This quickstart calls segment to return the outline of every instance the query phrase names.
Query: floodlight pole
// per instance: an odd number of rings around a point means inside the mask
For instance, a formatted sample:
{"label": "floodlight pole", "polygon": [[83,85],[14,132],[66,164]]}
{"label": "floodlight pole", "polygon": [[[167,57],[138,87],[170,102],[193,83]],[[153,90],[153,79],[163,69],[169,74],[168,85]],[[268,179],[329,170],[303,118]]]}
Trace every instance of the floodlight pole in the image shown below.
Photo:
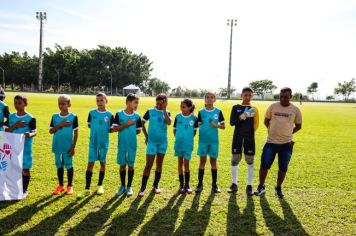
{"label": "floodlight pole", "polygon": [[40,22],[40,33],[39,52],[39,66],[38,85],[38,90],[41,91],[42,91],[43,73],[43,49],[42,51],[43,45],[43,23],[46,19],[47,21],[47,16],[46,12],[36,12],[36,20],[37,18]]}
{"label": "floodlight pole", "polygon": [[227,21],[227,25],[230,26],[230,44],[229,57],[229,61],[228,78],[227,95],[227,99],[230,99],[231,97],[231,70],[232,52],[232,45],[233,29],[237,24],[237,20],[235,19],[228,19]]}

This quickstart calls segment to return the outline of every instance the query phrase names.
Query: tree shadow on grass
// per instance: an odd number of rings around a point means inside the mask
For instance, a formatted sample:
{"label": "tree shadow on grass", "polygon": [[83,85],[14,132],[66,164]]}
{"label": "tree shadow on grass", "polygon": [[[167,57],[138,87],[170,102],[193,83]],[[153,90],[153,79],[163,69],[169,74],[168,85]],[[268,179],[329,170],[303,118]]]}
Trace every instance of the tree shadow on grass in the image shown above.
{"label": "tree shadow on grass", "polygon": [[227,235],[258,235],[256,232],[256,221],[255,208],[254,201],[252,197],[247,197],[247,203],[242,215],[236,201],[236,194],[231,194],[228,205],[227,224]]}
{"label": "tree shadow on grass", "polygon": [[[260,202],[264,219],[265,219],[266,225],[272,232],[275,235],[308,235],[294,214],[289,205],[285,200],[280,199],[282,208],[283,209],[284,217],[289,219],[285,220],[283,219],[274,212],[271,208],[265,196],[263,194],[260,198]],[[284,201],[284,203],[281,202]]]}
{"label": "tree shadow on grass", "polygon": [[0,210],[2,210],[8,207],[21,201],[22,200],[8,200],[6,201],[0,201]]}
{"label": "tree shadow on grass", "polygon": [[163,235],[169,235],[173,234],[175,228],[175,224],[179,214],[179,209],[183,202],[186,196],[186,194],[181,194],[181,195],[177,193],[173,195],[166,206],[158,211],[152,218],[151,220],[144,225],[139,234],[140,235],[148,235],[152,234]]}
{"label": "tree shadow on grass", "polygon": [[111,215],[115,210],[123,201],[126,197],[124,194],[123,196],[119,198],[115,196],[106,202],[100,209],[100,210],[94,212],[90,212],[82,221],[73,228],[70,229],[68,233],[70,235],[83,235],[84,231],[86,235],[94,235],[101,230],[106,221],[110,218]]}
{"label": "tree shadow on grass", "polygon": [[[48,195],[44,197],[31,204],[25,206],[19,209],[15,212],[10,215],[7,216],[3,219],[1,219],[0,235],[6,234],[11,232],[22,225],[28,222],[31,218],[34,215],[38,212],[42,210],[49,205],[60,199],[63,195],[55,196],[54,198],[52,195]],[[21,201],[27,201],[25,200],[27,199],[23,200]]]}
{"label": "tree shadow on grass", "polygon": [[211,206],[213,201],[215,197],[215,193],[211,193],[208,198],[201,210],[199,212],[199,208],[200,194],[196,194],[193,199],[192,203],[191,208],[186,210],[182,221],[180,225],[174,233],[174,235],[204,235],[205,232],[208,226],[211,214]]}
{"label": "tree shadow on grass", "polygon": [[131,235],[134,231],[143,221],[146,215],[149,206],[153,200],[155,194],[152,190],[139,209],[138,207],[141,200],[140,198],[136,198],[131,204],[130,208],[124,213],[119,215],[115,218],[112,221],[110,227],[106,232],[105,235]]}
{"label": "tree shadow on grass", "polygon": [[39,223],[33,227],[25,231],[19,232],[19,235],[54,235],[63,224],[67,221],[81,209],[94,197],[94,193],[83,200],[79,201],[74,200],[69,204],[61,210],[55,213],[55,214],[44,219]]}

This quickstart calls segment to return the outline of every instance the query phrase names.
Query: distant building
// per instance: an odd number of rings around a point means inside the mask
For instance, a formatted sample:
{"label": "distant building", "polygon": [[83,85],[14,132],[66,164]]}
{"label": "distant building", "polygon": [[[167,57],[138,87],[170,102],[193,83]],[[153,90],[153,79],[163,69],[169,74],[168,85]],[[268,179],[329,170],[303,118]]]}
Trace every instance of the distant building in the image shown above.
{"label": "distant building", "polygon": [[132,84],[129,85],[123,88],[123,96],[127,96],[129,93],[138,94],[140,93],[140,88]]}

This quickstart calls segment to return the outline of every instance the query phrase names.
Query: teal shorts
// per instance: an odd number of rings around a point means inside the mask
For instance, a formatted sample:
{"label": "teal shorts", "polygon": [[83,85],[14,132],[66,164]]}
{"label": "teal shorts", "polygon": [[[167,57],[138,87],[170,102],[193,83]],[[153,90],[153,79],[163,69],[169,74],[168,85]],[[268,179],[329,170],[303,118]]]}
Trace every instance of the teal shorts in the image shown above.
{"label": "teal shorts", "polygon": [[218,158],[219,150],[219,144],[212,144],[200,143],[199,142],[198,147],[197,155],[201,157],[205,157],[208,156],[212,158]]}
{"label": "teal shorts", "polygon": [[136,150],[120,150],[120,147],[117,156],[117,164],[121,166],[124,166],[128,165],[130,167],[134,167],[134,165],[136,157]]}
{"label": "teal shorts", "polygon": [[91,163],[95,162],[96,161],[100,161],[100,163],[106,163],[106,158],[108,150],[109,149],[103,148],[93,148],[89,147],[89,151],[88,162]]}
{"label": "teal shorts", "polygon": [[146,150],[146,154],[149,155],[166,154],[168,144],[167,142],[163,143],[154,143],[148,142],[147,145]]}
{"label": "teal shorts", "polygon": [[55,153],[55,162],[56,168],[61,168],[66,167],[64,168],[69,169],[73,168],[73,157],[68,154],[64,153]]}
{"label": "teal shorts", "polygon": [[28,155],[24,153],[23,156],[23,164],[22,168],[25,169],[31,169],[32,167],[32,155]]}
{"label": "teal shorts", "polygon": [[187,160],[191,160],[192,155],[192,151],[185,151],[179,150],[175,150],[174,156],[179,157],[177,158],[182,158],[182,157]]}

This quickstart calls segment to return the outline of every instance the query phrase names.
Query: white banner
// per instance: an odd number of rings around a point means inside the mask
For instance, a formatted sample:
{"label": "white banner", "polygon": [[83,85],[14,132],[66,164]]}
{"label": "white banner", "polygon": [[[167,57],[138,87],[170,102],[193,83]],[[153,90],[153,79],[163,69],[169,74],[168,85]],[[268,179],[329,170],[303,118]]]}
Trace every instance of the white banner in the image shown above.
{"label": "white banner", "polygon": [[17,200],[23,198],[23,189],[22,172],[23,154],[25,137],[21,134],[5,133],[7,132],[0,131],[0,201],[5,200]]}

